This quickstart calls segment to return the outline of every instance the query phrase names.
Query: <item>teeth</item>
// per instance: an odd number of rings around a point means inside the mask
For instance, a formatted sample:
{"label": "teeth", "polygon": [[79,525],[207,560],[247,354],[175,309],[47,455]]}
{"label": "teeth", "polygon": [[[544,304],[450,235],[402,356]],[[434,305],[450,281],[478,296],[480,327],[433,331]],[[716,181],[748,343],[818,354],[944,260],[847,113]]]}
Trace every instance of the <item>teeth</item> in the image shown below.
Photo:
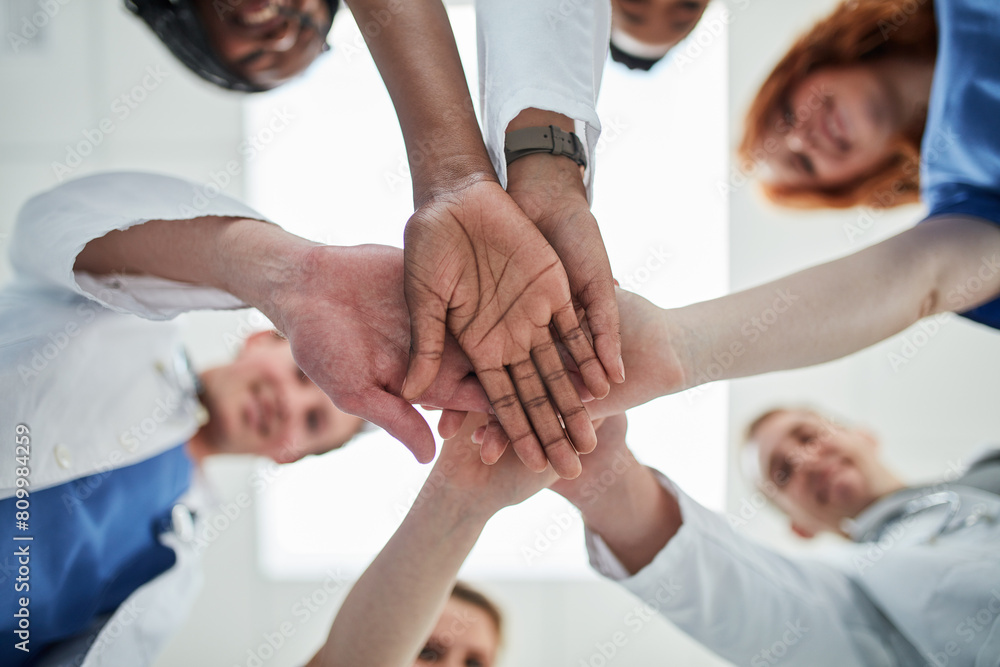
{"label": "teeth", "polygon": [[251,26],[261,25],[271,20],[278,15],[280,2],[272,1],[265,7],[257,11],[244,14],[242,18],[245,24]]}

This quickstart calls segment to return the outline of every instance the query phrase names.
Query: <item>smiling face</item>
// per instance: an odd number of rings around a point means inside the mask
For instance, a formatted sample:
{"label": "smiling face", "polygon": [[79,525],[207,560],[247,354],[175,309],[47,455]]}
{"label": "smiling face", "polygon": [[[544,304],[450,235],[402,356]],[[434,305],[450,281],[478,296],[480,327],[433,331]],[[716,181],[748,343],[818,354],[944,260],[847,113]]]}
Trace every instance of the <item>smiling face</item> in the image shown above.
{"label": "smiling face", "polygon": [[232,71],[254,84],[267,88],[281,85],[304,71],[323,52],[332,20],[329,6],[325,0],[195,0],[195,6],[210,43],[221,61]]}
{"label": "smiling face", "polygon": [[761,474],[778,489],[774,500],[791,518],[798,533],[807,535],[822,530],[839,531],[842,519],[854,517],[884,494],[894,480],[876,456],[877,443],[873,436],[864,430],[847,428],[834,424],[814,413],[798,410],[780,410],[757,424],[752,434],[753,441],[757,444]]}
{"label": "smiling face", "polygon": [[612,0],[612,22],[615,29],[624,32],[633,39],[649,46],[673,47],[691,32],[704,13],[709,0]]}
{"label": "smiling face", "polygon": [[762,145],[769,146],[767,164],[770,170],[769,182],[788,188],[834,188],[854,181],[872,172],[892,158],[900,142],[900,112],[889,87],[874,68],[859,65],[847,67],[830,67],[813,72],[791,89],[779,108],[772,109],[770,130],[762,136]]}
{"label": "smiling face", "polygon": [[413,667],[492,667],[495,663],[499,645],[499,638],[496,625],[488,613],[481,608],[468,602],[452,597],[448,601],[443,612]]}
{"label": "smiling face", "polygon": [[319,454],[341,446],[357,433],[364,423],[361,419],[338,410],[327,396],[296,366],[289,343],[268,331],[251,335],[233,363],[206,371],[201,377],[204,387],[204,401],[211,418],[199,434],[214,453],[247,453],[270,457],[278,463],[292,462],[310,454]]}

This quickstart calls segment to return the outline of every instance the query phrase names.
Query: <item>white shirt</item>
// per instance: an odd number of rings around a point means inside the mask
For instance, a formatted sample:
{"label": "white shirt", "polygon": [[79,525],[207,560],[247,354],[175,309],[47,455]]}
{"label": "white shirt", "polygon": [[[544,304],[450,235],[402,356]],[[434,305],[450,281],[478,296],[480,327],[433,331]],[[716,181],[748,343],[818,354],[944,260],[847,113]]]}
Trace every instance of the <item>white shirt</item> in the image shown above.
{"label": "white shirt", "polygon": [[696,640],[730,661],[755,667],[778,664],[812,667],[948,665],[952,667],[998,665],[1000,648],[1000,496],[958,486],[949,487],[959,502],[938,504],[918,513],[904,511],[912,496],[926,496],[935,489],[916,489],[886,498],[857,518],[858,530],[867,530],[877,521],[885,529],[876,541],[845,546],[823,560],[785,557],[735,532],[725,518],[705,509],[660,475],[661,485],[678,499],[683,519],[681,528],[648,566],[631,577],[603,541],[591,532],[586,536],[592,564],[599,572],[617,581]]}
{"label": "white shirt", "polygon": [[533,108],[560,113],[576,121],[576,133],[584,142],[587,152],[587,168],[583,177],[590,198],[592,194],[596,148],[601,129],[596,107],[610,37],[611,9],[608,0],[477,0],[476,7],[481,111],[486,145],[502,186],[507,186],[504,141],[507,125],[523,110]]}
{"label": "white shirt", "polygon": [[[222,291],[150,277],[97,277],[72,270],[77,256],[90,240],[152,220],[184,220],[203,216],[264,217],[231,198],[173,177],[141,173],[109,173],[73,180],[31,199],[19,213],[10,249],[15,278],[0,291],[0,452],[6,462],[15,460],[14,426],[25,423],[30,430],[30,491],[37,491],[101,472],[138,463],[187,441],[199,428],[190,372],[178,360],[180,340],[176,326],[162,321],[189,310],[245,307],[238,299]],[[163,534],[160,540],[177,552],[175,566],[135,591],[111,617],[88,652],[84,665],[148,665],[185,615],[198,589],[197,549],[177,531]],[[0,499],[14,495],[15,467],[6,463],[0,467]],[[180,502],[196,505],[191,492]]]}

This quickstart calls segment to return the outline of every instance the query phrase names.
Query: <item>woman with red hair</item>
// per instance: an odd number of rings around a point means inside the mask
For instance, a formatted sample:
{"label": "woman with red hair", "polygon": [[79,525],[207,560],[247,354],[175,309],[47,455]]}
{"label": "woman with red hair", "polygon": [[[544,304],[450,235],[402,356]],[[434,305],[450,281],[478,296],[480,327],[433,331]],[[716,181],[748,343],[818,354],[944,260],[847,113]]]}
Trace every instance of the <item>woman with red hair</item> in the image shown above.
{"label": "woman with red hair", "polygon": [[858,205],[886,207],[917,201],[919,193],[919,159],[938,47],[938,36],[932,0],[847,0],[798,40],[770,74],[750,106],[739,151],[741,159],[767,167],[762,183],[766,196],[779,205],[811,208],[826,207],[843,208]]}
{"label": "woman with red hair", "polygon": [[[808,343],[843,347],[841,355],[875,342],[870,332],[883,327],[896,330],[943,308],[1000,329],[1000,298],[987,302],[969,295],[1000,272],[1000,260],[990,251],[1000,222],[1000,4],[994,0],[884,0],[847,0],[795,44],[768,78],[751,107],[740,153],[762,172],[764,191],[775,203],[801,207],[892,206],[920,199],[928,208],[928,217],[915,227],[860,252],[784,279],[783,286],[815,297],[814,310],[802,325],[821,326],[826,336]],[[970,277],[956,285],[941,278],[955,269]],[[788,339],[786,349],[795,348],[796,340]]]}

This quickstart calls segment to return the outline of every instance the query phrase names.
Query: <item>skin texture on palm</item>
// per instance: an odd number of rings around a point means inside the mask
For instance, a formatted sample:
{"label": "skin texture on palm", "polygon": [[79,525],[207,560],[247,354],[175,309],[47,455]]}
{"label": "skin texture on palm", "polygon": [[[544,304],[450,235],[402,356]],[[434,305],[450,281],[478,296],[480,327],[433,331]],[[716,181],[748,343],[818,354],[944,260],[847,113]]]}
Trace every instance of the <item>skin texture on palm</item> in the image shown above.
{"label": "skin texture on palm", "polygon": [[468,355],[499,420],[523,463],[539,472],[550,461],[560,475],[573,478],[579,471],[577,452],[590,452],[596,444],[591,424],[555,344],[550,323],[576,363],[590,392],[601,397],[610,389],[606,375],[578,321],[561,261],[535,226],[494,181],[478,181],[449,200],[436,199],[420,208],[408,222],[405,236],[406,292],[413,328],[414,353],[403,396],[419,393],[436,375],[445,331],[451,332]]}

